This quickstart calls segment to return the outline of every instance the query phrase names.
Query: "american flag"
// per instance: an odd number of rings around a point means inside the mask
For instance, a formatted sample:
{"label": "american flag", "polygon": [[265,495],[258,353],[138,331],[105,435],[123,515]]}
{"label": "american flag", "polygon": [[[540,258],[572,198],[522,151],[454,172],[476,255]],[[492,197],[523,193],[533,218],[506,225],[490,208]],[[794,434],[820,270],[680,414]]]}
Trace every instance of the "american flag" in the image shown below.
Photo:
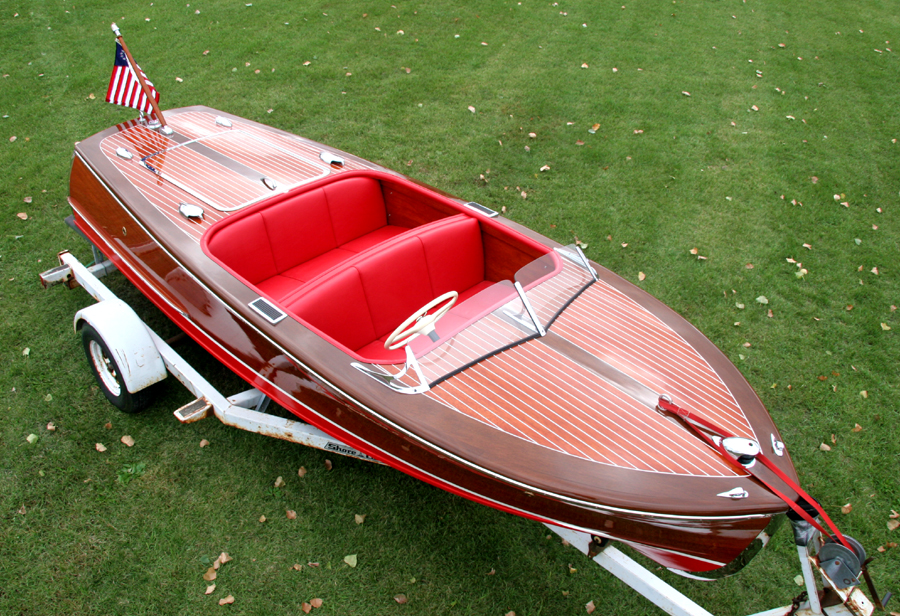
{"label": "american flag", "polygon": [[131,66],[121,44],[117,40],[115,62],[106,98],[107,102],[136,109],[145,113],[150,113],[152,109],[151,103],[143,91],[134,70],[139,70],[155,100],[159,102],[159,94],[138,65]]}

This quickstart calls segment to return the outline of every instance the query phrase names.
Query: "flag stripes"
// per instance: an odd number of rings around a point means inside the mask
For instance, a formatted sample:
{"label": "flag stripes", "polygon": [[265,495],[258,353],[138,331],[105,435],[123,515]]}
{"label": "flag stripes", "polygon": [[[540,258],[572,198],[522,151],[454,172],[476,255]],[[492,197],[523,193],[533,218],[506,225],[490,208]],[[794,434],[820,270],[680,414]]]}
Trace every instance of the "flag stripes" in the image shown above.
{"label": "flag stripes", "polygon": [[115,104],[136,109],[145,113],[152,113],[152,107],[151,102],[145,94],[135,73],[135,69],[139,71],[155,100],[159,102],[159,94],[138,65],[131,66],[121,44],[117,40],[115,61],[105,101]]}

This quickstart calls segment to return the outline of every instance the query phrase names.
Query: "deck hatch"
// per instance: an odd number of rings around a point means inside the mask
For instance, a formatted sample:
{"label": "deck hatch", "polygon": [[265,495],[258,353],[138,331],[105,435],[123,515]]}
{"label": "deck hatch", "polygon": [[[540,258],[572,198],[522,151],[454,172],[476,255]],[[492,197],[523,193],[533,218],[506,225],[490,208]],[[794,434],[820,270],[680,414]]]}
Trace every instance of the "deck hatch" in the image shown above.
{"label": "deck hatch", "polygon": [[240,129],[231,129],[183,142],[142,157],[140,161],[144,168],[214,209],[224,212],[234,211],[266,198],[274,192],[283,192],[328,175],[331,171],[322,162],[287,149],[261,136]]}
{"label": "deck hatch", "polygon": [[270,303],[264,298],[259,297],[248,305],[273,324],[276,324],[285,318],[286,314]]}

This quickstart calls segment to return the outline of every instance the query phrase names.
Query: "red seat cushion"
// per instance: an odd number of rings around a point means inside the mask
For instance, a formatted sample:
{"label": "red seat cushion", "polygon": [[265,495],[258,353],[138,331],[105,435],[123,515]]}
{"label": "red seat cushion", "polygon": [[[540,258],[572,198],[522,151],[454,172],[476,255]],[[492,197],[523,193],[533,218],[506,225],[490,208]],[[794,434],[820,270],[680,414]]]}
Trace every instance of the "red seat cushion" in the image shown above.
{"label": "red seat cushion", "polygon": [[[365,254],[350,261],[347,268],[334,275],[326,274],[310,288],[301,290],[296,296],[285,300],[289,311],[348,350],[369,361],[403,361],[403,351],[388,351],[383,348],[384,339],[405,320],[436,297],[450,290],[458,291],[460,304],[492,284],[484,280],[484,259],[478,220],[460,215],[432,223],[386,243],[375,252]],[[448,314],[438,325],[438,332],[448,332],[465,326],[464,318]]]}
{"label": "red seat cushion", "polygon": [[435,297],[431,285],[429,271],[425,261],[424,252],[421,244],[416,236],[412,236],[370,256],[355,265],[360,274],[361,281],[367,298],[376,337],[380,337],[390,333],[415,310],[423,306]]}
{"label": "red seat cushion", "polygon": [[296,317],[310,324],[337,342],[354,350],[363,347],[377,338],[359,273],[355,268],[351,267],[330,278],[325,283],[318,285],[302,296],[302,298],[287,307]]}
{"label": "red seat cushion", "polygon": [[393,225],[386,225],[340,246],[341,249],[355,253],[359,253],[390,239],[408,230],[407,228]]}
{"label": "red seat cushion", "polygon": [[387,222],[381,186],[377,180],[365,177],[355,177],[341,180],[327,185],[323,188],[329,208],[336,245],[342,245],[384,226]]}
{"label": "red seat cushion", "polygon": [[433,292],[435,297],[452,290],[460,292],[468,289],[484,280],[484,257],[479,224],[475,218],[464,218],[460,220],[447,219],[447,223],[425,231],[417,235],[424,249]]}
{"label": "red seat cushion", "polygon": [[337,247],[329,208],[323,189],[317,189],[282,202],[261,212],[272,249],[277,270],[280,274],[297,265],[308,261]]}
{"label": "red seat cushion", "polygon": [[212,238],[208,246],[211,253],[237,273],[253,285],[278,274],[265,224],[260,214],[255,214],[241,220],[239,225],[230,225],[223,227]]}
{"label": "red seat cushion", "polygon": [[295,281],[294,287],[297,288],[296,281],[307,282],[312,280],[321,274],[329,270],[343,262],[353,257],[355,253],[339,248],[337,248],[308,261],[300,264],[283,272],[283,276],[296,280]]}

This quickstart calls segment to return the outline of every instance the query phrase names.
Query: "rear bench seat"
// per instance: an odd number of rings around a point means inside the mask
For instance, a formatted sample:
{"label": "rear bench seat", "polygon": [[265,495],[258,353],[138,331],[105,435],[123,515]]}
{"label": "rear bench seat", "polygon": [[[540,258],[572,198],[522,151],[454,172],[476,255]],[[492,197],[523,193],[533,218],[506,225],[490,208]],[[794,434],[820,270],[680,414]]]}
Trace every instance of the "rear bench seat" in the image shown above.
{"label": "rear bench seat", "polygon": [[485,280],[484,255],[478,220],[460,214],[418,227],[381,245],[378,249],[349,261],[337,272],[302,288],[282,302],[287,311],[360,359],[371,362],[403,362],[404,350],[387,351],[382,344],[388,335],[411,314],[439,295],[455,289],[459,294],[458,304],[493,284]]}
{"label": "rear bench seat", "polygon": [[406,228],[388,224],[380,183],[372,178],[357,177],[344,179],[298,196],[225,225],[211,236],[207,245],[208,251],[223,264],[255,287],[263,294],[278,302],[290,295],[306,282],[373,246],[404,232]]}

